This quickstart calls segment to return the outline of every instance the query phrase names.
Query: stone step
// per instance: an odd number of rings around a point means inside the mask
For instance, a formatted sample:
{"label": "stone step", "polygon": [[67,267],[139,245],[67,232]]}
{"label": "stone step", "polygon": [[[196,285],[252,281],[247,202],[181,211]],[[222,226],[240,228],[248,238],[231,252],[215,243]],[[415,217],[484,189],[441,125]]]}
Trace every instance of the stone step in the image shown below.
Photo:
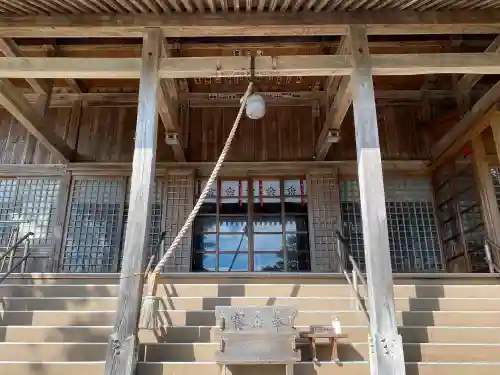
{"label": "stone step", "polygon": [[[304,284],[302,279],[296,279],[288,284],[270,284],[268,279],[263,278],[266,282],[247,284],[217,284],[211,283],[197,284],[193,283],[165,284],[159,284],[157,296],[162,297],[309,297],[336,297],[353,298],[353,292],[350,286],[346,284]],[[9,284],[4,282],[0,286],[0,297],[41,297],[45,298],[64,297],[117,297],[119,286],[114,284],[92,284],[92,280],[87,280],[85,284],[62,284],[52,283],[32,285],[28,287],[24,284]],[[434,284],[414,285],[395,285],[394,292],[396,298],[495,298],[500,296],[500,283],[495,285],[488,284],[482,285],[442,285],[438,282]],[[59,281],[52,279],[47,279],[47,281]],[[464,283],[470,281],[464,279]],[[359,288],[363,294],[363,288]]]}
{"label": "stone step", "polygon": [[[100,361],[105,360],[107,343],[2,343],[0,345],[0,361],[23,361],[48,362],[67,361],[71,362]],[[499,360],[500,345],[439,344],[408,344],[404,344],[405,359],[409,362],[455,362],[459,359],[463,362],[494,362]],[[157,344],[141,344],[139,358],[148,362],[208,362],[215,361],[215,354],[219,349],[219,343],[176,344],[168,343]],[[344,342],[339,343],[339,357],[343,362],[362,361],[368,361],[368,343],[350,343]],[[319,345],[317,352],[319,361],[331,361],[331,345]],[[298,346],[302,351],[302,360],[308,361],[312,360],[311,352],[308,346]]]}
{"label": "stone step", "polygon": [[[299,280],[301,285],[312,284],[347,285],[344,275],[337,273],[308,273],[249,272],[212,273],[188,273],[161,274],[159,280],[160,284],[255,284],[261,284],[265,283],[273,285],[282,284],[296,284]],[[105,273],[34,273],[32,274],[12,274],[1,284],[56,285],[78,285],[90,284],[95,285],[102,284],[119,285],[119,274]],[[393,275],[393,283],[399,285],[500,285],[500,280],[497,275],[492,274],[448,273],[402,273]]]}
{"label": "stone step", "polygon": [[[115,312],[111,311],[5,311],[0,322],[0,326],[17,325],[44,326],[109,326],[114,324]],[[500,327],[500,316],[499,312],[481,311],[472,311],[468,312],[456,311],[435,311],[429,312],[405,311],[396,313],[398,325],[421,326],[467,326]],[[307,326],[316,324],[323,325],[330,325],[333,317],[338,317],[343,325],[364,325],[366,321],[362,311],[301,311],[295,320],[295,326]],[[168,311],[162,310],[157,314],[161,325],[168,326],[215,326],[215,316],[214,311],[206,310],[172,310]]]}
{"label": "stone step", "polygon": [[[45,362],[9,362],[0,364],[2,371],[2,375],[37,375],[41,374],[60,375],[102,375],[104,368],[104,362],[62,362],[57,363]],[[490,364],[480,363],[452,363],[448,364],[438,363],[408,363],[406,375],[497,375],[500,368],[500,362]],[[176,362],[178,363],[138,363],[137,375],[191,375],[195,374],[212,375],[220,375],[220,367],[214,362],[194,363]],[[294,374],[299,375],[367,375],[369,371],[369,364],[365,362],[338,363],[326,362],[316,364],[304,362],[294,365]],[[257,366],[231,366],[226,369],[226,375],[253,375],[257,372],[261,375],[285,375],[285,368],[281,365],[261,365]]]}
{"label": "stone step", "polygon": [[[160,301],[160,306],[167,310],[214,310],[216,306],[294,306],[300,311],[314,310],[312,311],[330,311],[340,310],[347,311],[356,311],[356,300],[352,298],[334,297],[325,297],[321,298],[315,297],[173,297],[169,298],[163,297]],[[39,310],[62,311],[115,311],[117,306],[117,298],[111,297],[94,297],[88,298],[84,297],[72,298],[60,297],[56,298],[36,297],[4,297],[1,302],[0,311],[34,311]],[[500,298],[395,298],[396,310],[405,311],[495,311],[500,312]]]}
{"label": "stone step", "polygon": [[[90,326],[76,327],[56,327],[9,326],[0,328],[0,336],[7,342],[22,342],[26,343],[51,342],[71,342],[75,343],[82,342],[104,343],[108,341],[108,337],[112,330],[111,326],[94,327]],[[403,341],[409,343],[448,343],[495,344],[499,343],[500,328],[478,327],[412,327],[407,326],[398,328],[403,337]],[[139,342],[146,343],[166,342],[173,343],[207,343],[218,339],[218,328],[206,326],[196,327],[175,326],[159,331],[139,330]],[[350,342],[364,342],[368,336],[368,326],[342,326],[343,331],[347,334]],[[308,326],[296,327],[300,331],[308,331]]]}

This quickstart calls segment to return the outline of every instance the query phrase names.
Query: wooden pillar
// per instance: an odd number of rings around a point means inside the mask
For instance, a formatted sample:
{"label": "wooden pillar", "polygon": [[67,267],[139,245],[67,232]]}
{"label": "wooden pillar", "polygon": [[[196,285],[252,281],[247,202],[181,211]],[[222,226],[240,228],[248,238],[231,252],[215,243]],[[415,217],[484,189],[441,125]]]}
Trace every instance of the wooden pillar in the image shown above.
{"label": "wooden pillar", "polygon": [[353,71],[351,77],[351,82],[356,140],[359,186],[363,231],[364,247],[368,282],[368,301],[370,320],[371,346],[371,360],[370,367],[371,375],[405,375],[405,368],[401,336],[398,334],[396,318],[387,222],[381,156],[379,141],[375,100],[372,76],[371,58],[369,54],[367,34],[365,26],[349,26],[349,40],[351,44]]}
{"label": "wooden pillar", "polygon": [[138,345],[137,327],[142,297],[144,262],[147,246],[149,229],[150,203],[154,176],[157,139],[157,93],[159,86],[158,68],[159,64],[161,33],[160,29],[150,29],[144,37],[142,53],[142,62],[140,80],[138,109],[130,193],[128,222],[127,223],[122,265],[116,320],[113,332],[110,336],[107,350],[105,370],[105,375],[134,375],[136,366]]}
{"label": "wooden pillar", "polygon": [[491,117],[490,121],[490,125],[493,135],[494,142],[495,144],[497,157],[499,162],[500,162],[500,113],[498,112],[493,116]]}
{"label": "wooden pillar", "polygon": [[498,206],[494,187],[487,159],[483,140],[481,134],[472,140],[473,159],[478,187],[481,202],[482,214],[486,231],[486,235],[496,244],[500,244],[500,212]]}

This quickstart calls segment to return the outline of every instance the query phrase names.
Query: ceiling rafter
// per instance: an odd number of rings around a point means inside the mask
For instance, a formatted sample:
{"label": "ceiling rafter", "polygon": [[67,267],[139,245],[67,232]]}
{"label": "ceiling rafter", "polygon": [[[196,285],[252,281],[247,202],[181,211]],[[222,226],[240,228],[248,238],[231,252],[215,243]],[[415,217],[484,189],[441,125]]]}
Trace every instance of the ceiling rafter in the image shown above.
{"label": "ceiling rafter", "polygon": [[[306,36],[345,35],[349,25],[366,25],[369,35],[392,35],[441,34],[445,35],[462,34],[500,34],[500,9],[438,12],[434,11],[419,12],[394,10],[337,12],[330,13],[324,12],[260,12],[256,13],[242,12],[235,12],[228,14],[227,0],[222,1],[222,12],[217,12],[217,6],[213,0],[207,1],[213,14],[192,14],[180,7],[176,0],[169,0],[170,5],[177,11],[171,14],[150,14],[143,2],[134,1],[134,6],[140,11],[148,14],[131,14],[117,13],[112,15],[104,14],[95,5],[87,10],[97,14],[39,15],[31,15],[19,10],[19,16],[14,15],[0,18],[0,37],[71,37],[141,37],[147,28],[160,28],[166,37],[277,36]],[[291,6],[291,1],[285,0],[279,10],[285,11]]]}

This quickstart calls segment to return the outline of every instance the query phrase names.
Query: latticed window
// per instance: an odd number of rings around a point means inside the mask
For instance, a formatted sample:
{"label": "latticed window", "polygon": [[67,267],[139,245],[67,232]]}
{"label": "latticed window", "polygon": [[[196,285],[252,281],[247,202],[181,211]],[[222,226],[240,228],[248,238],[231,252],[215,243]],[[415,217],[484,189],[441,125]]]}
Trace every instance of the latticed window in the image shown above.
{"label": "latticed window", "polygon": [[[80,178],[73,179],[71,187],[66,224],[65,236],[60,268],[64,272],[116,272],[120,270],[127,218],[128,214],[128,190],[127,177],[104,179]],[[162,214],[162,183],[156,183],[153,203],[150,229],[152,237],[150,243],[156,243],[161,232]]]}
{"label": "latticed window", "polygon": [[[199,213],[194,225],[193,256],[192,270],[197,271],[310,271],[310,263],[307,206],[307,185],[304,179],[275,180],[267,179],[265,180],[223,180],[216,183],[211,188],[208,196]],[[201,193],[205,185],[205,181],[198,181],[197,196]]]}
{"label": "latticed window", "polygon": [[[162,230],[163,206],[163,201],[165,196],[164,191],[164,185],[162,181],[155,181],[153,185],[153,195],[149,230],[150,236],[149,247],[147,255],[146,254],[148,261],[153,254],[155,256],[152,264],[155,266],[163,254],[163,246],[158,252],[158,244]],[[126,193],[126,198],[124,207],[123,226],[121,244],[121,248],[123,248],[125,241],[126,227],[128,219],[129,199],[130,189],[128,186]],[[123,252],[120,252],[120,265],[123,256]]]}
{"label": "latticed window", "polygon": [[[425,180],[391,180],[385,182],[387,220],[389,235],[389,242],[393,272],[425,272],[442,270],[442,263],[435,221],[431,187],[429,182]],[[361,213],[358,184],[356,180],[342,181],[340,185],[341,205],[341,211],[344,234],[349,242],[349,250],[362,269],[365,269],[365,263]]]}
{"label": "latticed window", "polygon": [[[29,178],[0,179],[0,245],[6,247],[14,242],[13,229],[18,228],[17,236],[21,237],[30,231],[35,234],[31,239],[31,250],[34,256],[29,261],[27,270],[36,270],[29,264],[37,262],[36,271],[47,271],[48,266],[54,245],[53,228],[56,217],[56,208],[59,189],[59,180],[55,178],[35,179]],[[22,258],[21,251],[17,251],[16,258]]]}

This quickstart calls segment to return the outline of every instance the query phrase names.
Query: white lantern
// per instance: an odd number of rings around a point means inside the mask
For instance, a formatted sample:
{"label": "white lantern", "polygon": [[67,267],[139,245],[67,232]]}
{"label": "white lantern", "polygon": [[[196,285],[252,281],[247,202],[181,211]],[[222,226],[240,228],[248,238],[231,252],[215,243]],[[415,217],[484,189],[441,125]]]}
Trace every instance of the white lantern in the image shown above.
{"label": "white lantern", "polygon": [[257,94],[253,94],[248,97],[246,105],[246,114],[250,119],[255,120],[262,118],[265,114],[266,109],[265,102],[263,97]]}

